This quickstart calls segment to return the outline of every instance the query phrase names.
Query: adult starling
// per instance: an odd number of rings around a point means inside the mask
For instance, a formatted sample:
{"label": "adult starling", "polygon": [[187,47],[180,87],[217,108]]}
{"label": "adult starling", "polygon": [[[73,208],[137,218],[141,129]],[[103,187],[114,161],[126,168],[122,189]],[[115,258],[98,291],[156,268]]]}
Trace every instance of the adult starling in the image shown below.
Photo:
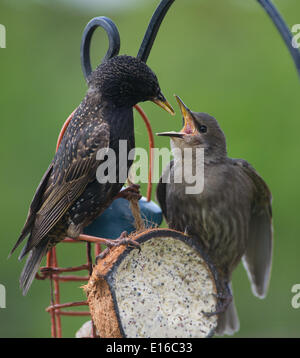
{"label": "adult starling", "polygon": [[[184,121],[184,127],[179,133],[173,132],[157,133],[170,137],[174,158],[164,171],[157,188],[157,198],[169,227],[186,233],[199,239],[200,243],[217,269],[222,285],[231,291],[231,279],[233,271],[242,259],[252,285],[253,294],[263,299],[266,294],[268,286],[272,259],[272,226],[271,193],[264,181],[250,164],[242,159],[232,159],[227,156],[225,135],[219,126],[215,118],[205,113],[196,113],[189,110],[180,99],[176,96]],[[176,171],[184,167],[184,162],[188,160],[182,153],[185,148],[190,148],[195,158],[196,147],[204,149],[204,159],[201,176],[204,170],[204,184],[202,192],[197,194],[187,194],[186,188],[191,185],[185,180],[180,183],[175,182]],[[239,322],[232,295],[230,293],[230,299],[219,312],[217,334],[232,334],[239,329]],[[197,172],[195,166],[198,165],[194,159],[187,165],[192,165],[193,173]],[[170,181],[166,180],[170,174]]]}
{"label": "adult starling", "polygon": [[[66,237],[77,238],[82,232],[84,227],[88,225],[109,206],[120,190],[125,181],[128,170],[132,164],[132,160],[128,160],[119,164],[119,140],[127,140],[127,153],[135,147],[134,135],[133,106],[139,102],[151,100],[171,113],[175,112],[163,96],[156,76],[145,63],[136,58],[128,56],[116,56],[100,65],[88,78],[88,91],[69,124],[54,158],[39,184],[29,210],[27,220],[19,238],[11,252],[12,253],[28,235],[29,237],[19,257],[19,260],[29,253],[26,263],[20,278],[20,285],[25,296],[39,267],[41,260],[48,250]],[[114,183],[108,182],[100,184],[96,177],[97,168],[105,161],[97,160],[96,156],[98,151],[105,148],[111,148],[116,153],[116,179]]]}

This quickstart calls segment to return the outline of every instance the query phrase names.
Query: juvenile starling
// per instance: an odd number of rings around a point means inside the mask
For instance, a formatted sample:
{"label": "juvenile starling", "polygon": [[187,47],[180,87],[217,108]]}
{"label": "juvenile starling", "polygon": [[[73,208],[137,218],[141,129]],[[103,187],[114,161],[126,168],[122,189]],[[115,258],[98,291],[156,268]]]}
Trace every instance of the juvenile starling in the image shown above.
{"label": "juvenile starling", "polygon": [[[156,76],[148,66],[138,59],[128,56],[117,56],[101,64],[89,77],[87,94],[77,109],[65,133],[53,160],[43,177],[37,189],[29,210],[27,220],[19,238],[11,252],[12,253],[28,235],[29,237],[19,257],[20,260],[29,253],[26,263],[20,278],[20,286],[25,296],[39,267],[41,260],[48,250],[66,237],[77,238],[82,232],[84,227],[88,225],[109,206],[120,190],[126,178],[121,179],[121,170],[128,172],[133,160],[127,160],[119,165],[119,140],[127,140],[127,154],[135,145],[134,137],[133,106],[139,102],[150,100],[173,114],[173,109],[168,103],[162,93]],[[115,151],[116,157],[116,178],[115,183],[108,182],[100,184],[96,177],[97,169],[103,161],[97,160],[96,156],[98,151],[104,148],[109,148]]]}
{"label": "juvenile starling", "polygon": [[[197,237],[219,273],[222,285],[231,291],[231,280],[233,271],[242,259],[252,285],[253,294],[263,299],[266,294],[268,286],[272,259],[272,226],[271,193],[264,181],[250,164],[242,159],[232,159],[227,156],[225,135],[219,126],[215,118],[205,113],[196,113],[189,110],[180,99],[176,96],[184,121],[184,128],[179,132],[166,132],[157,134],[170,137],[174,158],[165,169],[157,188],[157,198],[169,227],[184,232],[193,237]],[[177,168],[184,168],[185,157],[181,154],[185,148],[190,148],[194,156],[196,148],[204,148],[204,184],[202,192],[197,194],[187,194],[186,190],[187,182],[177,183],[174,179]],[[219,313],[217,334],[232,334],[239,329],[239,321],[231,293],[230,298]],[[195,174],[196,161],[192,160],[192,166]],[[170,174],[169,184],[167,179]]]}

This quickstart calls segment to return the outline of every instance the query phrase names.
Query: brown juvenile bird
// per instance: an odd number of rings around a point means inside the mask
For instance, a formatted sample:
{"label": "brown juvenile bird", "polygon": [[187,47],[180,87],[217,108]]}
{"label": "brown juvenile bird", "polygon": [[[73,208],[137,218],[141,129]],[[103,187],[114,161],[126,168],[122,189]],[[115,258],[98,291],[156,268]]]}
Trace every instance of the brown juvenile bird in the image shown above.
{"label": "brown juvenile bird", "polygon": [[[129,152],[135,145],[134,137],[133,106],[139,102],[151,100],[171,113],[175,113],[162,94],[156,75],[152,71],[145,63],[136,58],[128,56],[117,56],[101,64],[89,77],[87,94],[77,109],[65,133],[53,160],[43,177],[37,189],[29,210],[27,220],[19,238],[11,252],[12,253],[28,235],[29,237],[19,257],[19,260],[29,253],[28,258],[20,278],[20,285],[25,296],[33,280],[43,257],[51,247],[55,245],[66,237],[77,238],[82,232],[84,227],[88,225],[109,206],[120,190],[126,180],[132,161],[128,159],[119,165],[119,140],[127,141],[127,157]],[[97,152],[101,149],[112,149],[116,156],[116,178],[110,182],[100,183],[96,177],[97,169],[104,160],[97,160]]]}
{"label": "brown juvenile bird", "polygon": [[[253,294],[261,298],[266,295],[270,274],[272,254],[272,226],[271,193],[264,181],[249,163],[241,159],[232,159],[227,156],[225,136],[218,124],[216,119],[205,113],[196,113],[189,110],[176,95],[184,120],[184,127],[179,133],[173,132],[157,133],[171,138],[171,145],[174,158],[164,171],[157,188],[157,198],[169,227],[186,233],[197,238],[215,266],[219,274],[224,289],[229,288],[233,271],[242,258],[251,282]],[[174,179],[185,163],[192,166],[195,174],[196,167],[195,154],[196,148],[204,150],[204,162],[199,176],[204,173],[204,183],[203,190],[196,194],[188,194],[186,189],[191,185],[188,179],[179,184]],[[239,322],[233,299],[230,294],[230,300],[224,298],[224,308],[220,310],[217,330],[217,334],[232,334],[239,329]],[[189,162],[182,154],[185,148],[189,148],[193,154],[193,160]]]}

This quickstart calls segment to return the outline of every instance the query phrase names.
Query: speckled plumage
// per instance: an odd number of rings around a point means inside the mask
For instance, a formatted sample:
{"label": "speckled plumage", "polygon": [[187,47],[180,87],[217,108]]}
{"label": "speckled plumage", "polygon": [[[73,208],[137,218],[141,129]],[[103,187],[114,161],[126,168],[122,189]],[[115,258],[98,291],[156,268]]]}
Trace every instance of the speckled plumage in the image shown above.
{"label": "speckled plumage", "polygon": [[[65,133],[53,160],[41,181],[30,207],[27,220],[20,236],[12,251],[29,235],[27,242],[20,255],[20,259],[29,253],[27,261],[20,278],[20,283],[24,295],[28,291],[42,258],[49,249],[67,236],[75,238],[81,234],[84,227],[90,223],[108,207],[125,182],[119,181],[119,140],[127,140],[127,154],[134,146],[133,105],[141,101],[152,100],[163,97],[156,77],[146,64],[135,58],[127,56],[118,56],[100,65],[89,77],[87,94],[77,109]],[[104,148],[110,148],[114,150],[117,158],[116,164],[117,182],[101,184],[96,180],[96,170],[102,162],[96,159],[97,152]],[[126,166],[126,173],[133,161],[128,160],[120,164]]]}
{"label": "speckled plumage", "polygon": [[[221,280],[225,287],[230,284],[232,273],[242,258],[246,267],[252,286],[253,293],[260,297],[264,297],[267,291],[270,273],[272,253],[272,227],[271,194],[266,184],[251,165],[244,160],[228,158],[227,154],[225,137],[216,120],[207,114],[191,112],[186,107],[186,113],[196,130],[193,134],[182,133],[182,137],[177,137],[171,132],[166,132],[161,135],[170,135],[172,148],[204,148],[204,190],[198,194],[186,194],[186,183],[174,183],[174,173],[180,161],[178,156],[174,155],[174,159],[165,170],[157,188],[157,198],[169,227],[184,232],[198,239],[218,271]],[[238,329],[239,323],[233,300],[225,312],[219,315],[218,334],[230,334]],[[166,177],[170,174],[170,183],[164,183]],[[205,126],[205,131],[200,131],[201,126]],[[197,164],[194,160],[193,167]]]}

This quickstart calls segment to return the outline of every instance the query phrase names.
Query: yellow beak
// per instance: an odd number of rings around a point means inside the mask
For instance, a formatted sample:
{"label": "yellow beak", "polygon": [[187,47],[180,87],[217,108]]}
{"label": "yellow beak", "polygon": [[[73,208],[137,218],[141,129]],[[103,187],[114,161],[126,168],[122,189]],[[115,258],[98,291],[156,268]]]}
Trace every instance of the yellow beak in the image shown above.
{"label": "yellow beak", "polygon": [[194,124],[194,120],[191,112],[189,109],[180,98],[179,96],[175,95],[176,100],[180,108],[184,121],[184,126],[180,132],[183,133],[187,134],[194,135],[196,134],[197,130]]}
{"label": "yellow beak", "polygon": [[152,103],[153,102],[163,109],[165,110],[172,115],[175,115],[174,109],[172,107],[166,99],[161,93],[157,98],[152,99]]}

